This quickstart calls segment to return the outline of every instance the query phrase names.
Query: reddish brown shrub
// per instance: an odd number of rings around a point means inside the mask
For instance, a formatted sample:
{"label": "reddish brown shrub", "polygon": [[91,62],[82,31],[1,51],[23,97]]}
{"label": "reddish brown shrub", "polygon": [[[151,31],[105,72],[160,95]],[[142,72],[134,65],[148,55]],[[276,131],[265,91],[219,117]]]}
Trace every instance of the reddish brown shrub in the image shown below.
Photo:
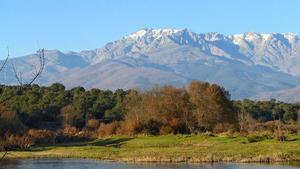
{"label": "reddish brown shrub", "polygon": [[55,132],[48,130],[45,129],[41,130],[37,130],[31,129],[27,132],[27,136],[28,136],[33,139],[35,143],[40,144],[54,144],[56,139],[56,132]]}
{"label": "reddish brown shrub", "polygon": [[287,131],[291,134],[298,134],[296,133],[300,132],[300,124],[299,123],[297,124],[290,124],[282,126],[283,129]]}
{"label": "reddish brown shrub", "polygon": [[118,134],[118,130],[120,127],[120,123],[118,122],[114,122],[106,124],[101,124],[98,130],[99,137],[100,136],[106,136]]}
{"label": "reddish brown shrub", "polygon": [[94,139],[90,136],[92,135],[90,131],[84,130],[81,131],[74,127],[70,126],[66,126],[63,130],[59,130],[55,133],[57,134],[56,141],[58,143],[76,142],[84,141],[88,141],[92,139]]}
{"label": "reddish brown shrub", "polygon": [[94,130],[98,128],[99,127],[99,123],[98,120],[94,119],[89,119],[87,122],[86,127],[91,130]]}
{"label": "reddish brown shrub", "polygon": [[170,134],[174,131],[173,130],[170,126],[162,126],[160,129],[160,134],[163,135]]}
{"label": "reddish brown shrub", "polygon": [[68,125],[64,127],[62,131],[63,134],[67,136],[72,136],[77,135],[75,134],[79,132],[79,131],[76,127],[70,126]]}
{"label": "reddish brown shrub", "polygon": [[281,122],[278,121],[268,121],[270,122],[260,123],[256,123],[250,126],[249,127],[249,132],[254,132],[265,131],[269,131],[274,132],[277,128],[277,124]]}
{"label": "reddish brown shrub", "polygon": [[126,121],[124,122],[120,121],[122,122],[117,122],[119,123],[119,127],[116,132],[118,133],[116,134],[125,135],[133,135],[134,133],[134,128],[135,128],[137,123],[135,122],[130,122]]}
{"label": "reddish brown shrub", "polygon": [[21,136],[7,134],[2,138],[0,148],[3,150],[11,150],[22,149],[26,149],[33,145],[34,144],[34,140],[28,136],[27,135]]}

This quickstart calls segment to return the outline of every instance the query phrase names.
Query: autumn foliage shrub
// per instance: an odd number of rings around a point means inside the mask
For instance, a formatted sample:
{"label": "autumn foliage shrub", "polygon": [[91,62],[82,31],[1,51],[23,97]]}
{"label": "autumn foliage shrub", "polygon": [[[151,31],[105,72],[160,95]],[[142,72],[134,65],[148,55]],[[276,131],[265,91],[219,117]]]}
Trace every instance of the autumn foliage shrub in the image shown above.
{"label": "autumn foliage shrub", "polygon": [[37,130],[31,129],[27,132],[27,136],[34,140],[35,143],[38,144],[54,144],[56,142],[56,138],[57,134],[56,132],[44,129],[42,130]]}
{"label": "autumn foliage shrub", "polygon": [[138,133],[135,133],[135,130],[136,126],[140,123],[133,121],[120,121],[119,123],[118,121],[119,127],[117,130],[117,134],[124,135],[134,135]]}
{"label": "autumn foliage shrub", "polygon": [[160,130],[160,134],[163,135],[170,134],[174,131],[173,130],[170,126],[161,126]]}
{"label": "autumn foliage shrub", "polygon": [[255,123],[250,126],[249,127],[248,131],[251,132],[267,131],[273,132],[275,131],[277,127],[277,123],[279,122],[276,121],[268,121],[270,122],[256,123]]}
{"label": "autumn foliage shrub", "polygon": [[300,133],[300,124],[299,123],[297,124],[289,124],[282,126],[283,128],[284,129],[290,133],[291,134],[295,134]]}
{"label": "autumn foliage shrub", "polygon": [[17,114],[16,111],[14,111],[6,106],[7,105],[0,104],[0,136],[3,136],[4,134],[10,132],[8,133],[19,134],[23,134],[26,128],[26,126],[22,123]]}
{"label": "autumn foliage shrub", "polygon": [[120,127],[120,123],[118,122],[113,122],[111,123],[105,124],[101,124],[98,130],[98,135],[102,137],[105,136],[115,135],[118,134],[118,131]]}
{"label": "autumn foliage shrub", "polygon": [[26,149],[33,145],[34,144],[34,140],[28,136],[27,135],[21,136],[9,134],[6,134],[0,141],[1,141],[0,145],[0,149],[3,150],[11,150]]}
{"label": "autumn foliage shrub", "polygon": [[88,141],[93,139],[91,132],[87,131],[88,130],[83,130],[81,131],[75,127],[70,126],[66,126],[64,129],[60,130],[57,131],[56,142],[59,143],[73,142]]}
{"label": "autumn foliage shrub", "polygon": [[132,134],[139,134],[152,135],[156,135],[160,134],[160,129],[162,125],[162,123],[156,120],[152,119],[149,119],[151,120],[140,122],[130,123],[131,127],[130,132]]}
{"label": "autumn foliage shrub", "polygon": [[86,127],[91,130],[94,130],[98,128],[99,127],[99,123],[98,120],[94,119],[89,119],[87,122]]}

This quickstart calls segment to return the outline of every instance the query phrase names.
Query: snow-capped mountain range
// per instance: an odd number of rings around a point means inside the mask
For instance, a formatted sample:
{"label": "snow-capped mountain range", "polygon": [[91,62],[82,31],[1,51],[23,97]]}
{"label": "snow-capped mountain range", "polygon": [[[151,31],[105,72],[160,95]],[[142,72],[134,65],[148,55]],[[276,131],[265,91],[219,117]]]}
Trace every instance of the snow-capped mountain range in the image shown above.
{"label": "snow-capped mountain range", "polygon": [[[57,50],[47,50],[45,54],[46,58],[46,65],[45,70],[37,82],[41,84],[50,84],[56,82],[64,83],[67,87],[82,86],[88,88],[96,87],[105,89],[130,88],[137,88],[146,89],[151,87],[156,84],[162,85],[173,84],[171,85],[181,86],[186,84],[192,79],[211,82],[219,84],[225,87],[231,93],[233,98],[252,98],[258,95],[262,96],[264,92],[268,93],[278,91],[299,87],[300,73],[300,47],[299,38],[296,34],[290,33],[272,33],[268,34],[256,33],[251,32],[242,34],[230,35],[224,35],[216,33],[211,33],[199,34],[186,29],[143,29],[118,40],[107,44],[103,47],[98,49],[82,51],[77,53],[73,52],[63,53]],[[11,59],[10,61],[17,65],[19,71],[23,73],[24,79],[29,78],[31,74],[32,66],[36,60],[35,54],[25,56]],[[5,72],[1,72],[1,82],[8,84],[16,83],[10,65]]]}

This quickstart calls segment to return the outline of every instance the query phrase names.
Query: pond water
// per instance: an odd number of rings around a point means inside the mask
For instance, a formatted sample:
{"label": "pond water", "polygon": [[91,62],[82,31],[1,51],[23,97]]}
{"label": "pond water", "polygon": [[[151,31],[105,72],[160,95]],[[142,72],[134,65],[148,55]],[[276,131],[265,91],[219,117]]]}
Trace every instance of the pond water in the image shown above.
{"label": "pond water", "polygon": [[228,163],[218,163],[210,164],[212,163],[196,164],[172,164],[150,163],[139,163],[135,164],[131,163],[107,162],[94,160],[89,160],[67,159],[38,159],[40,160],[34,159],[27,159],[25,160],[20,160],[4,161],[0,162],[0,169],[294,169],[300,167],[300,163],[278,164],[256,164],[250,163],[252,164]]}

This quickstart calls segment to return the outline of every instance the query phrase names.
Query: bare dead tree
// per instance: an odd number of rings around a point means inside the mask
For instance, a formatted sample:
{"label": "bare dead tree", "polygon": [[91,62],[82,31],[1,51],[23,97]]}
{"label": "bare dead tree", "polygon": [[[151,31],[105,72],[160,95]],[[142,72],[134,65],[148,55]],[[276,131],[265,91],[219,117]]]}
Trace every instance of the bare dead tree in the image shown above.
{"label": "bare dead tree", "polygon": [[[4,61],[3,60],[0,66],[0,72],[2,72],[7,64],[9,57],[10,55],[8,47],[7,50],[7,55]],[[2,92],[0,95],[0,97],[1,97],[3,93],[3,89]]]}
{"label": "bare dead tree", "polygon": [[[4,61],[1,62],[0,67],[0,72],[2,72],[5,68],[6,64],[7,65],[10,55],[9,48],[7,48],[7,55]],[[5,88],[4,84],[3,86],[1,85],[2,90],[0,94],[0,97],[1,99]]]}
{"label": "bare dead tree", "polygon": [[8,48],[7,51],[8,52],[5,60],[1,63],[0,68],[0,72],[4,69],[8,61],[10,55],[9,50]]}
{"label": "bare dead tree", "polygon": [[[0,72],[3,71],[3,70],[5,67],[8,61],[10,55],[9,50],[8,48],[7,51],[7,55],[5,60],[1,63],[0,68]],[[8,153],[9,152],[5,149],[4,153],[0,159],[0,161],[2,161]],[[0,141],[2,141],[1,138]],[[2,92],[3,94],[3,91]]]}
{"label": "bare dead tree", "polygon": [[[31,79],[25,84],[29,85],[32,85],[37,78],[41,75],[44,69],[45,65],[45,54],[44,49],[39,49],[41,50],[38,50],[37,54],[39,61],[38,60],[38,65],[35,65],[32,74],[33,75]],[[15,64],[12,64],[12,68],[14,72],[15,77],[20,85],[21,89],[24,84],[22,74],[21,72],[18,72],[16,67]],[[8,61],[10,55],[8,49],[8,53],[6,58],[2,63],[0,66],[0,72],[4,69]],[[4,148],[5,149],[1,152],[4,152],[1,157],[0,160],[1,162],[8,154],[8,149]],[[0,137],[0,141],[2,141],[1,139]]]}
{"label": "bare dead tree", "polygon": [[[41,75],[44,69],[45,65],[45,50],[43,49],[39,49],[37,52],[38,60],[39,58],[38,67],[36,64],[34,67],[34,71],[32,72],[32,76],[31,80],[26,83],[25,84],[30,85],[32,85],[37,78]],[[17,80],[21,88],[22,88],[23,84],[24,85],[23,77],[22,76],[22,72],[17,71],[15,64],[12,64],[12,66],[14,73],[15,77]]]}

